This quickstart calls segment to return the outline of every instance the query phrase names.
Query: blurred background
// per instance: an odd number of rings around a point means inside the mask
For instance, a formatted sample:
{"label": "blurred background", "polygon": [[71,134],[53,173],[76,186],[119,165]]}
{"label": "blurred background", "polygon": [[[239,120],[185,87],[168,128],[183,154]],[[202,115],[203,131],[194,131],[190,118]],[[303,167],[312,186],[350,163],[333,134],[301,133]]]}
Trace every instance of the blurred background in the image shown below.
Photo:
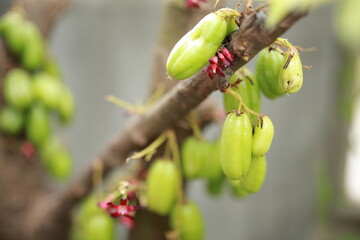
{"label": "blurred background", "polygon": [[[318,51],[309,53],[301,53],[302,64],[312,66],[311,70],[304,70],[304,85],[299,93],[274,100],[263,99],[263,112],[270,116],[275,126],[275,137],[270,151],[267,155],[268,165],[268,175],[261,191],[243,200],[233,198],[228,190],[219,197],[215,198],[208,196],[202,180],[190,182],[189,195],[200,207],[206,222],[206,240],[225,240],[280,240],[328,239],[335,234],[337,239],[360,239],[359,231],[360,213],[360,170],[357,164],[360,160],[360,110],[345,119],[339,112],[339,81],[344,61],[344,54],[334,35],[334,14],[337,10],[334,4],[328,4],[312,11],[287,32],[284,37],[289,39],[293,44],[304,48],[315,47]],[[148,94],[153,52],[162,16],[162,1],[130,0],[72,0],[72,4],[58,21],[50,39],[50,47],[53,55],[58,61],[65,80],[75,95],[77,106],[76,119],[70,127],[58,129],[70,148],[75,161],[74,178],[81,172],[110,140],[114,136],[121,130],[128,119],[123,109],[105,101],[105,96],[110,94],[132,103],[140,103],[145,101]],[[1,0],[0,8],[3,13],[8,7],[10,0]],[[126,229],[119,225],[120,240],[126,237]],[[221,93],[216,93],[211,96],[221,106]],[[236,6],[237,1],[228,1],[227,6],[232,7]],[[254,59],[247,66],[254,70]],[[210,135],[218,130],[208,129]],[[345,135],[350,130],[350,136]]]}

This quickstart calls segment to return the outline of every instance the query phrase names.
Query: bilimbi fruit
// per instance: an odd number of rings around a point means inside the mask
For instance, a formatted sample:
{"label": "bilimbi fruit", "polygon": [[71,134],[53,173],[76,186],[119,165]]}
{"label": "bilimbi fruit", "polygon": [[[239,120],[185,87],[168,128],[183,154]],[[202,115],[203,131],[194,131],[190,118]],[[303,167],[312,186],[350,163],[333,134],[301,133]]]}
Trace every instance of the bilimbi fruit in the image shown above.
{"label": "bilimbi fruit", "polygon": [[256,156],[261,156],[266,154],[270,148],[274,134],[274,127],[272,122],[268,116],[262,116],[258,121],[257,125],[255,126],[254,131],[252,145],[252,154]]}
{"label": "bilimbi fruit", "polygon": [[4,97],[7,103],[13,107],[19,109],[24,109],[30,106],[34,98],[31,79],[30,75],[25,71],[21,69],[14,69],[6,74],[4,81]]}
{"label": "bilimbi fruit", "polygon": [[79,209],[76,216],[72,231],[71,238],[73,240],[99,240],[97,239],[106,240],[116,240],[116,222],[107,215],[102,209],[98,207],[98,203],[94,195],[91,195],[83,201],[80,205]]}
{"label": "bilimbi fruit", "polygon": [[256,66],[256,77],[258,80],[260,88],[263,93],[267,98],[274,99],[283,95],[284,95],[284,92],[280,85],[279,80],[280,72],[282,68],[284,63],[284,59],[283,55],[274,49],[270,48],[265,48],[258,54],[258,58]]}
{"label": "bilimbi fruit", "polygon": [[47,139],[51,134],[51,126],[50,121],[47,110],[46,109],[42,104],[38,103],[39,104],[34,104],[29,110],[26,123],[26,135],[29,141],[30,141],[37,146],[42,146],[42,145]]}
{"label": "bilimbi fruit", "polygon": [[62,88],[61,84],[58,79],[57,79],[50,75],[44,72],[43,72],[34,76],[33,87],[35,95],[37,100],[43,103],[47,108],[52,109],[57,109],[59,104],[59,99],[61,98],[62,92]]}
{"label": "bilimbi fruit", "polygon": [[171,216],[171,224],[175,230],[178,225],[180,232],[180,240],[204,240],[205,230],[204,221],[200,210],[196,204],[188,201],[188,202],[178,206],[175,208]]}
{"label": "bilimbi fruit", "polygon": [[[244,68],[240,68],[240,69],[236,71],[230,79],[229,83],[234,86],[229,87],[234,91],[240,95],[245,104],[252,110],[256,112],[260,112],[261,108],[261,101],[259,85],[257,79],[251,73],[248,69]],[[225,110],[228,112],[232,110],[238,110],[239,104],[239,100],[230,94],[224,94],[223,99]]]}
{"label": "bilimbi fruit", "polygon": [[193,178],[198,178],[203,176],[204,168],[206,167],[206,163],[208,155],[207,152],[208,150],[206,146],[208,144],[205,140],[199,139],[195,137],[188,137],[183,143],[181,149],[181,159],[184,176],[190,179]]}
{"label": "bilimbi fruit", "polygon": [[227,116],[224,123],[222,131],[221,140],[221,165],[224,173],[226,177],[233,180],[237,180],[243,178],[249,170],[251,161],[252,149],[252,126],[251,121],[247,113],[241,112],[230,112]]}
{"label": "bilimbi fruit", "polygon": [[13,135],[19,134],[21,132],[24,122],[24,117],[22,112],[18,110],[11,107],[5,107],[1,109],[0,114],[0,130],[8,134]]}
{"label": "bilimbi fruit", "polygon": [[249,171],[245,176],[241,182],[240,184],[242,189],[248,193],[254,193],[258,192],[261,188],[265,179],[266,175],[266,168],[267,166],[265,156],[253,156],[251,162],[251,166]]}
{"label": "bilimbi fruit", "polygon": [[286,52],[284,57],[283,66],[280,71],[279,80],[280,86],[283,92],[286,93],[294,93],[298,92],[301,88],[303,83],[303,76],[302,65],[298,51],[296,48],[292,48],[291,50]]}
{"label": "bilimbi fruit", "polygon": [[167,160],[156,160],[150,168],[146,184],[147,184],[147,192],[148,208],[152,211],[157,213],[161,215],[165,215],[169,213],[173,207],[175,202],[176,196],[179,186],[179,180],[180,180],[178,171],[173,161]]}
{"label": "bilimbi fruit", "polygon": [[210,58],[216,54],[228,32],[228,24],[231,24],[229,31],[235,30],[234,29],[232,20],[239,15],[235,10],[225,8],[211,13],[207,15],[191,30],[178,41],[170,53],[166,65],[168,73],[170,77],[179,80],[189,78],[205,66]]}

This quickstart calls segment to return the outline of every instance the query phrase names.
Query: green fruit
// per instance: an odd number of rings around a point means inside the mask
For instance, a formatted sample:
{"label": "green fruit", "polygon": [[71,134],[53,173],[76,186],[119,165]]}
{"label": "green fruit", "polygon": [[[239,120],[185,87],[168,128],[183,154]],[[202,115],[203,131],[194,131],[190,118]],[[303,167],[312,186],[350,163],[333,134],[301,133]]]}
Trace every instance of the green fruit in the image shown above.
{"label": "green fruit", "polygon": [[207,142],[203,140],[199,139],[195,137],[188,137],[183,143],[181,147],[181,155],[182,167],[185,177],[190,179],[195,178],[202,177],[205,169],[204,168],[206,164],[207,158],[207,150],[206,146]]}
{"label": "green fruit", "polygon": [[18,69],[14,69],[7,73],[4,80],[4,97],[7,102],[12,106],[18,109],[24,109],[30,106],[33,100],[33,91],[30,76],[24,70]]}
{"label": "green fruit", "polygon": [[59,151],[56,156],[55,154],[52,158],[48,159],[47,166],[49,173],[55,178],[61,180],[67,179],[69,176],[71,172],[72,168],[72,162],[71,158],[69,154],[66,150],[59,150]]}
{"label": "green fruit", "polygon": [[114,222],[109,216],[103,215],[94,215],[89,218],[84,224],[83,222],[83,239],[90,240],[115,240],[116,234],[116,230]]}
{"label": "green fruit", "polygon": [[249,196],[248,192],[244,190],[241,184],[241,180],[232,180],[231,183],[232,188],[232,192],[233,196],[234,196],[239,199],[243,199]]}
{"label": "green fruit", "polygon": [[274,127],[272,122],[268,116],[263,116],[258,122],[254,130],[252,145],[252,154],[256,156],[261,156],[267,153],[270,148],[274,134]]}
{"label": "green fruit", "polygon": [[292,48],[291,51],[286,52],[284,58],[283,66],[280,72],[279,81],[281,87],[283,92],[288,93],[294,93],[298,92],[301,88],[303,83],[303,77],[302,64],[300,59],[299,54],[296,48]]}
{"label": "green fruit", "polygon": [[[239,80],[242,81],[231,88],[231,89],[239,94],[247,107],[256,112],[260,112],[261,108],[261,99],[259,85],[257,80],[251,73],[247,68],[241,68],[230,78],[229,82],[232,84]],[[239,101],[235,97],[230,94],[224,94],[223,97],[224,107],[227,112],[234,110],[238,110],[239,105]],[[241,110],[244,111],[243,107]]]}
{"label": "green fruit", "polygon": [[258,58],[256,66],[256,77],[259,83],[260,88],[263,93],[267,98],[274,99],[283,95],[284,95],[284,92],[281,88],[279,81],[280,70],[282,69],[283,65],[284,58],[281,53],[277,51],[270,48],[266,48],[260,52]]}
{"label": "green fruit", "polygon": [[71,92],[67,87],[63,86],[62,91],[62,92],[59,97],[58,107],[57,110],[59,114],[60,118],[63,123],[69,123],[73,118],[75,110],[74,98]]}
{"label": "green fruit", "polygon": [[60,99],[65,97],[67,96],[62,96],[63,92],[63,88],[58,80],[52,76],[44,72],[41,73],[34,76],[34,78],[33,87],[36,99],[38,100],[50,109],[58,109],[59,105]]}
{"label": "green fruit", "polygon": [[22,112],[10,107],[4,107],[0,112],[0,130],[8,134],[12,135],[16,135],[20,133],[21,132],[24,121],[23,115]]}
{"label": "green fruit", "polygon": [[91,217],[91,216],[105,214],[106,216],[106,213],[99,207],[98,206],[98,202],[96,199],[94,195],[91,195],[81,202],[77,217],[80,221],[85,221]]}
{"label": "green fruit", "polygon": [[259,112],[261,111],[261,98],[259,84],[257,78],[253,75],[252,75],[250,71],[247,71],[247,69],[245,69],[246,77],[251,79],[252,81],[252,85],[250,81],[248,81],[249,97],[249,105],[252,111]]}
{"label": "green fruit", "polygon": [[169,213],[174,205],[177,193],[179,186],[179,174],[174,162],[167,160],[156,160],[150,167],[146,184],[147,184],[147,195],[148,205],[148,209],[161,215],[165,215]]}
{"label": "green fruit", "polygon": [[172,214],[171,218],[172,222],[172,225],[175,229],[177,225],[180,231],[180,240],[200,240],[204,239],[205,231],[204,221],[200,210],[195,203],[191,202],[186,202],[188,203],[176,207]]}
{"label": "green fruit", "polygon": [[248,172],[250,165],[251,161],[252,139],[252,127],[250,117],[245,113],[230,112],[227,116],[224,123],[222,131],[221,140],[221,163],[223,171],[226,177],[233,180],[241,179]]}
{"label": "green fruit", "polygon": [[44,63],[45,55],[45,47],[42,36],[39,30],[35,24],[31,22],[27,21],[24,24],[24,28],[23,32],[24,36],[24,48],[21,57],[21,61],[23,65],[26,69],[31,70],[31,71],[36,70],[42,67]]}
{"label": "green fruit", "polygon": [[24,23],[24,19],[21,13],[17,11],[10,11],[1,18],[1,35],[2,35],[7,46],[10,50],[12,52],[16,54],[20,54],[24,47],[24,39],[23,35]]}
{"label": "green fruit", "polygon": [[217,178],[208,179],[206,184],[207,190],[208,193],[213,196],[219,196],[221,193],[222,192],[225,180],[225,176],[222,174],[223,175]]}
{"label": "green fruit", "polygon": [[259,191],[262,186],[266,176],[266,165],[267,167],[265,156],[255,157],[254,155],[251,162],[251,166],[249,171],[245,176],[241,182],[241,186],[246,192],[251,193],[255,193]]}
{"label": "green fruit", "polygon": [[51,133],[51,128],[50,121],[47,110],[46,109],[43,105],[39,104],[34,104],[30,109],[27,117],[26,128],[26,135],[29,141],[30,141],[37,146],[41,146],[50,135]]}
{"label": "green fruit", "polygon": [[206,157],[204,158],[205,160],[203,164],[203,170],[204,174],[203,175],[208,179],[218,179],[222,177],[223,173],[221,167],[221,146],[220,141],[216,141],[212,143],[208,142],[205,142],[204,149],[205,150],[204,154]]}
{"label": "green fruit", "polygon": [[233,32],[237,30],[238,26],[235,20],[236,19],[230,19],[228,23],[227,31],[226,35],[228,35]]}
{"label": "green fruit", "polygon": [[45,167],[50,174],[52,176],[57,179],[61,180],[67,178],[71,172],[72,166],[72,162],[71,158],[69,154],[65,148],[61,143],[61,142],[56,139],[50,138],[45,141],[42,146],[41,151],[41,156]]}
{"label": "green fruit", "polygon": [[170,53],[166,65],[169,76],[178,80],[189,78],[201,69],[207,64],[210,57],[214,56],[221,45],[227,33],[228,27],[227,21],[233,17],[236,11],[228,9],[221,9],[204,17],[197,25],[179,40]]}
{"label": "green fruit", "polygon": [[48,56],[45,60],[44,63],[44,71],[50,75],[57,79],[61,79],[62,77],[61,71],[60,70],[58,64],[55,59]]}
{"label": "green fruit", "polygon": [[[93,194],[82,201],[78,210],[72,231],[72,238],[70,239],[77,240],[102,239],[115,240],[115,223],[105,212],[105,211],[98,207],[97,202]],[[104,234],[99,237],[99,236],[100,233]]]}
{"label": "green fruit", "polygon": [[269,81],[266,73],[268,73],[271,71],[267,70],[266,64],[267,65],[265,58],[266,55],[268,54],[265,52],[269,50],[265,49],[258,54],[258,58],[256,64],[256,76],[259,82],[259,85],[262,92],[266,97],[270,99],[274,99],[278,97],[276,93],[273,92],[270,81]]}
{"label": "green fruit", "polygon": [[[244,76],[244,69],[240,68],[233,74],[229,81],[230,84],[234,84],[237,81],[242,81],[232,88],[231,86],[231,89],[239,94],[242,98],[245,104],[250,107],[249,91],[248,87],[250,83],[248,84],[249,80]],[[238,110],[239,106],[239,102],[235,97],[230,94],[224,94],[223,97],[224,107],[226,112],[228,112],[232,110]]]}

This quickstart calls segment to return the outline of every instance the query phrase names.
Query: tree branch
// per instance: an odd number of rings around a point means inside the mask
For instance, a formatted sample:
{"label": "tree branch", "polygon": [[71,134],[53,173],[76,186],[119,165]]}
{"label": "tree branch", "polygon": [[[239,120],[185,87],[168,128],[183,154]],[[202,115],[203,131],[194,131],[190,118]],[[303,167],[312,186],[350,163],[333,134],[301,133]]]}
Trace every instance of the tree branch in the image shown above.
{"label": "tree branch", "polygon": [[[117,167],[125,163],[125,159],[133,152],[145,147],[153,140],[164,131],[172,127],[190,111],[195,108],[213,92],[222,88],[226,82],[226,80],[217,76],[213,80],[200,72],[190,78],[180,82],[161,99],[143,116],[136,116],[132,118],[124,129],[95,160],[102,161],[104,172],[104,177],[113,168]],[[265,13],[261,11],[259,12],[248,12],[241,21],[240,30],[234,33],[229,46],[230,51],[236,55],[235,63],[225,71],[227,77],[254,57],[260,50],[269,45],[278,37],[291,27],[295,22],[306,14],[294,13],[289,14],[277,27],[270,31],[264,28]],[[92,175],[94,171],[90,168],[66,190],[57,196],[58,201],[62,203],[58,207],[58,212],[70,211],[74,204],[89,194],[92,189]]]}

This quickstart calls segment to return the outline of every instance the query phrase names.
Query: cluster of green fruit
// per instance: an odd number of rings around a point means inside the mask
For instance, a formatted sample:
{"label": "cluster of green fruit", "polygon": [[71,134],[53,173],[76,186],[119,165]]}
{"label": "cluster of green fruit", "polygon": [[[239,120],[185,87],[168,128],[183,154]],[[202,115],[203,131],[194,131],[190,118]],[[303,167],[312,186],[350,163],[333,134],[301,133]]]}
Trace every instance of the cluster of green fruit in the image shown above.
{"label": "cluster of green fruit", "polygon": [[187,200],[180,201],[181,193],[180,180],[181,182],[180,174],[174,161],[163,159],[157,160],[151,165],[146,182],[147,203],[148,209],[161,215],[170,215],[170,225],[175,231],[179,231],[180,239],[185,240],[200,240],[204,238],[204,221],[200,211],[196,204]]}
{"label": "cluster of green fruit", "polygon": [[5,133],[13,136],[26,137],[39,151],[44,166],[53,177],[60,179],[66,178],[69,175],[72,164],[71,157],[63,144],[52,134],[51,121],[50,117],[52,112],[56,112],[63,124],[67,123],[72,119],[74,112],[74,100],[71,92],[61,80],[57,65],[50,57],[46,55],[45,43],[36,25],[26,19],[20,10],[16,9],[9,12],[0,19],[0,34],[9,50],[19,61],[21,67],[9,70],[4,77],[3,82],[3,97],[6,103],[0,112],[0,130]]}
{"label": "cluster of green fruit", "polygon": [[[274,125],[268,116],[260,114],[261,108],[261,91],[267,97],[271,99],[290,93],[294,93],[300,90],[303,80],[302,67],[298,51],[286,39],[278,39],[272,46],[278,45],[279,48],[272,47],[261,52],[257,64],[256,77],[251,74],[249,70],[241,68],[232,76],[224,90],[224,108],[228,113],[222,129],[221,139],[213,143],[194,137],[190,137],[183,142],[181,149],[181,174],[178,167],[172,160],[157,160],[150,168],[147,183],[147,192],[148,208],[156,213],[164,215],[170,214],[170,218],[179,221],[176,228],[180,231],[181,239],[204,239],[204,224],[198,208],[193,204],[186,201],[179,202],[181,175],[188,179],[203,178],[207,180],[208,191],[213,194],[220,194],[225,178],[229,179],[235,196],[242,197],[258,192],[262,186],[265,179],[267,166],[265,156],[270,148],[274,133]],[[167,70],[170,77],[179,80],[189,78],[204,67],[209,62],[209,66],[203,73],[209,72],[209,77],[213,78],[215,73],[225,78],[222,69],[229,66],[233,60],[233,56],[227,51],[219,50],[226,36],[237,28],[234,18],[239,15],[236,11],[229,9],[221,9],[206,16],[174,46],[167,61]],[[178,211],[182,212],[180,218],[175,216]],[[288,48],[284,52],[282,48]]]}
{"label": "cluster of green fruit", "polygon": [[237,184],[241,186],[244,191],[250,193],[256,193],[261,187],[265,178],[266,172],[266,163],[264,155],[266,154],[270,147],[274,133],[274,128],[270,119],[266,116],[262,117],[254,128],[254,130],[248,113],[235,111],[228,114],[223,125],[221,140],[221,165],[226,177],[233,181]]}
{"label": "cluster of green fruit", "polygon": [[288,50],[284,53],[281,53],[279,49],[270,47],[263,50],[259,53],[256,68],[256,76],[259,82],[259,85],[262,92],[267,98],[272,99],[282,96],[288,93],[294,93],[298,92],[301,88],[303,83],[303,76],[302,65],[298,51],[295,47],[292,47],[289,42],[283,39],[277,39],[280,41],[285,41],[288,46]]}
{"label": "cluster of green fruit", "polygon": [[81,203],[76,215],[74,226],[75,226],[72,232],[71,239],[78,240],[112,240],[116,239],[116,222],[107,215],[108,214],[98,207],[98,203],[93,194],[87,198]]}
{"label": "cluster of green fruit", "polygon": [[285,53],[281,53],[281,48],[268,48],[260,52],[256,69],[256,78],[247,68],[240,68],[230,79],[224,94],[224,108],[228,113],[223,126],[221,140],[214,143],[209,142],[193,137],[188,138],[182,145],[182,167],[184,176],[189,179],[196,178],[206,178],[209,192],[215,194],[220,193],[224,180],[224,175],[230,180],[235,196],[243,197],[249,194],[258,192],[263,184],[266,174],[266,161],[265,156],[271,145],[274,133],[274,125],[268,116],[259,114],[261,110],[261,92],[268,98],[273,99],[288,93],[294,93],[300,90],[303,80],[301,63],[297,49],[293,47],[284,39],[279,39],[274,43],[289,48]]}
{"label": "cluster of green fruit", "polygon": [[266,175],[266,162],[265,155],[268,151],[271,145],[274,133],[274,127],[272,122],[268,116],[259,114],[261,110],[261,100],[260,91],[268,98],[273,99],[284,95],[287,93],[295,93],[299,91],[303,82],[302,66],[299,55],[298,50],[294,47],[285,39],[278,39],[275,44],[288,48],[284,54],[280,48],[267,48],[260,52],[256,67],[256,77],[251,74],[250,71],[244,68],[239,69],[229,80],[228,88],[223,90],[229,94],[224,94],[224,105],[225,109],[228,113],[223,126],[221,140],[221,165],[225,175],[233,184],[236,188],[239,195],[245,195],[249,193],[254,193],[260,190]]}

